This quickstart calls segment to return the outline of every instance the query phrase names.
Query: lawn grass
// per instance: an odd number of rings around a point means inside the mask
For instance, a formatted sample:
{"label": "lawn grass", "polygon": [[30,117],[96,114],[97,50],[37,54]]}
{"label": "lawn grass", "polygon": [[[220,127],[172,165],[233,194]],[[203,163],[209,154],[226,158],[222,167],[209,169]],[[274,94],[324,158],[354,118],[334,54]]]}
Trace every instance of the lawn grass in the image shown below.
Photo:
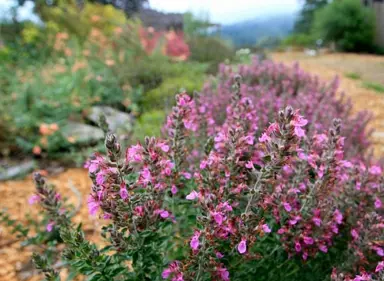
{"label": "lawn grass", "polygon": [[349,72],[344,74],[345,76],[345,77],[355,80],[359,80],[361,79],[361,75],[359,73],[353,72]]}
{"label": "lawn grass", "polygon": [[373,90],[379,93],[384,93],[384,85],[380,83],[370,82],[363,82],[363,87],[365,87],[365,88]]}

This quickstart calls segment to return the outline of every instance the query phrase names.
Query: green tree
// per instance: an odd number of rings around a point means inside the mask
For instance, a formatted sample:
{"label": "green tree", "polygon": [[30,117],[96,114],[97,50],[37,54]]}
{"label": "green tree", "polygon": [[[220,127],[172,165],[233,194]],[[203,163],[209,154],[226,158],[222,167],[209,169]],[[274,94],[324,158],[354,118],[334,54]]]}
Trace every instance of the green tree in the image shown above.
{"label": "green tree", "polygon": [[319,38],[323,38],[327,42],[334,42],[339,50],[351,52],[369,52],[373,50],[375,33],[375,20],[373,10],[362,5],[360,0],[336,0],[315,13],[314,28],[314,32]]}
{"label": "green tree", "polygon": [[327,5],[329,1],[327,0],[304,0],[303,6],[299,16],[295,24],[294,29],[295,33],[303,33],[307,34],[311,31],[314,19],[315,12]]}

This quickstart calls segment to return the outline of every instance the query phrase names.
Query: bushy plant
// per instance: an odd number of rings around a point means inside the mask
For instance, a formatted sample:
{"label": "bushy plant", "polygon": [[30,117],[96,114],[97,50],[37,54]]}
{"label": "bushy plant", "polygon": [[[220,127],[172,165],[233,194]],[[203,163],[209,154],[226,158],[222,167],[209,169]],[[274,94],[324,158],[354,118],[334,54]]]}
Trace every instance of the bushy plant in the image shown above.
{"label": "bushy plant", "polygon": [[337,47],[341,50],[352,52],[368,52],[373,51],[374,40],[375,36],[375,20],[373,10],[365,6],[358,0],[345,0],[341,1],[334,1],[315,13],[314,31],[319,37],[329,42],[335,42]]}
{"label": "bushy plant", "polygon": [[216,37],[204,36],[196,36],[190,38],[187,42],[190,47],[191,55],[190,59],[196,61],[210,64],[209,73],[216,73],[218,65],[226,59],[230,60],[234,58],[235,52],[233,48],[226,42],[221,39]]}
{"label": "bushy plant", "polygon": [[[364,118],[355,121],[346,114],[348,107],[335,98],[336,84],[324,85],[296,68],[290,69],[268,62],[260,63],[256,61],[252,65],[239,67],[242,78],[225,66],[221,66],[220,79],[215,86],[207,84],[201,95],[195,94],[193,98],[183,92],[176,97],[176,105],[168,116],[164,129],[164,138],[148,137],[124,150],[114,134],[107,133],[105,141],[106,155],[95,153],[86,164],[92,183],[88,204],[90,215],[97,215],[108,223],[103,228],[103,236],[108,245],[102,249],[85,240],[80,228],[71,222],[56,193],[39,174],[35,174],[36,190],[35,199],[49,215],[51,228],[57,229],[66,246],[62,257],[73,271],[91,276],[92,280],[254,280],[256,275],[261,280],[380,280],[384,277],[383,218],[384,182],[382,167],[366,159],[363,153],[368,144],[356,136],[364,136]],[[41,257],[34,259],[43,272],[55,275],[45,258]],[[332,119],[329,115],[344,117],[346,121]],[[355,133],[349,126],[360,127]],[[293,103],[298,110],[285,103]]]}

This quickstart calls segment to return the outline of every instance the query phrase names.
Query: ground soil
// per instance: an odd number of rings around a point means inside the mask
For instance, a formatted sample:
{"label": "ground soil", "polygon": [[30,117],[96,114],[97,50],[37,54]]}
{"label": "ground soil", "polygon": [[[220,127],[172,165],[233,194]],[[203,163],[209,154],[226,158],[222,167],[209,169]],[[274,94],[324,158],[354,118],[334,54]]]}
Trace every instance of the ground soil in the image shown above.
{"label": "ground soil", "polygon": [[[373,112],[374,118],[370,126],[377,130],[373,138],[376,156],[384,156],[384,95],[364,88],[361,80],[355,80],[344,77],[346,73],[359,73],[364,80],[384,83],[384,57],[359,55],[329,54],[316,57],[309,57],[301,53],[276,53],[271,55],[275,61],[282,62],[289,64],[298,61],[303,69],[317,75],[324,80],[332,79],[335,75],[339,75],[341,79],[341,89],[352,99],[355,111],[368,110]],[[49,181],[57,186],[60,192],[76,206],[81,201],[81,207],[75,218],[76,223],[82,221],[89,238],[95,241],[99,236],[96,230],[101,229],[97,219],[90,217],[87,210],[86,201],[91,184],[85,169],[71,169],[57,175],[48,175]],[[40,276],[31,276],[32,270],[29,261],[33,248],[22,248],[19,243],[5,227],[0,226],[0,281],[40,280]],[[31,177],[21,180],[4,182],[0,183],[0,209],[6,208],[14,219],[24,222],[26,212],[38,217],[38,209],[34,206],[29,206],[27,202],[34,189]],[[77,196],[71,187],[72,185],[81,193],[81,197]]]}

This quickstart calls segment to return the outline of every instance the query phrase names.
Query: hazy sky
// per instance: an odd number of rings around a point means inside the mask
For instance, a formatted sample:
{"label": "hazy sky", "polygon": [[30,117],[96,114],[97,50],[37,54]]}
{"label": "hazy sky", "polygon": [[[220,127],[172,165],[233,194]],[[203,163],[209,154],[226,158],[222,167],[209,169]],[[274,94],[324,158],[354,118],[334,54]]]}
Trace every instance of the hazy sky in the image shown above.
{"label": "hazy sky", "polygon": [[[218,23],[226,24],[241,21],[271,14],[292,13],[298,11],[299,7],[299,0],[149,0],[150,6],[155,9],[168,12],[182,12],[191,11],[197,14],[208,14],[211,21]],[[9,7],[14,5],[16,0],[0,0],[0,18],[9,18]],[[26,18],[39,21],[31,16],[31,11],[33,7],[32,2],[27,1],[25,5],[18,12],[18,17],[20,20]]]}
{"label": "hazy sky", "polygon": [[197,13],[204,12],[209,14],[211,21],[219,23],[231,23],[254,18],[259,16],[263,16],[271,14],[292,13],[298,11],[300,6],[299,0],[149,0],[151,7],[160,10],[170,12],[182,12],[191,11]]}

